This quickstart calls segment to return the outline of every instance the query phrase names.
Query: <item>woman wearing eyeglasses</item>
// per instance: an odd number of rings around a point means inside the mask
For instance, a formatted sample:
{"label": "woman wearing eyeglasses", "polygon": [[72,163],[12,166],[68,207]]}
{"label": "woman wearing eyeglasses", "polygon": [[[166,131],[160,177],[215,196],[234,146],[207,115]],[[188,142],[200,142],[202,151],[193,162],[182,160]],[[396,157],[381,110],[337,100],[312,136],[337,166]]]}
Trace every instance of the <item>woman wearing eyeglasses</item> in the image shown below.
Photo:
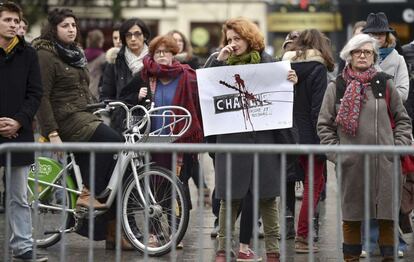
{"label": "woman wearing eyeglasses", "polygon": [[[148,97],[155,103],[155,107],[174,105],[184,107],[191,113],[192,119],[191,127],[178,142],[202,142],[203,136],[201,122],[201,114],[199,104],[197,82],[195,71],[189,65],[180,63],[175,57],[179,50],[179,48],[174,38],[169,35],[165,35],[156,37],[151,41],[148,54],[143,60],[143,68],[141,72],[141,77],[149,84],[149,88],[143,92],[141,87],[137,92],[138,102]],[[161,127],[162,119],[154,119],[152,122],[152,129]]]}
{"label": "woman wearing eyeglasses", "polygon": [[[409,87],[409,79],[408,70],[403,56],[399,54],[397,47],[397,40],[393,32],[395,31],[389,27],[388,20],[384,13],[381,12],[376,14],[372,13],[368,15],[365,28],[361,32],[368,34],[372,37],[377,40],[379,48],[379,61],[377,69],[381,70],[389,75],[393,78],[394,84],[404,104],[408,97]],[[372,252],[377,248],[378,236],[378,223],[375,219],[370,222],[370,250],[368,250],[364,243],[362,254],[362,258],[366,256],[366,252]],[[407,245],[400,235],[400,242],[398,250],[398,256],[403,257],[404,253],[402,252],[406,249]]]}
{"label": "woman wearing eyeglasses", "polygon": [[[148,48],[147,44],[150,36],[150,31],[146,24],[141,19],[133,18],[124,22],[119,29],[122,46],[116,56],[112,53],[107,59],[108,65],[105,69],[102,90],[100,100],[119,100],[134,104],[138,103],[138,94],[134,91],[142,87],[142,93],[146,92],[147,83],[142,80],[140,73],[143,67],[143,59],[148,53]],[[111,126],[119,132],[125,131],[125,114],[121,108],[112,112],[111,119]]]}
{"label": "woman wearing eyeglasses", "polygon": [[[142,78],[149,83],[149,88],[143,92],[143,88],[136,89],[136,93],[140,102],[148,97],[155,103],[155,107],[168,106],[174,105],[183,107],[190,112],[192,119],[191,126],[183,136],[175,142],[190,143],[199,143],[203,141],[203,135],[201,115],[195,71],[189,65],[180,63],[175,57],[179,50],[176,40],[171,35],[158,36],[151,41],[149,47],[148,54],[143,60],[143,68],[141,72]],[[171,153],[158,153],[156,154],[151,154],[151,161],[161,166],[171,170],[173,166]],[[151,129],[156,130],[163,128],[160,132],[170,132],[165,127],[164,121],[170,120],[157,117],[151,120]],[[160,235],[150,234],[149,239],[149,245],[153,247],[157,247]],[[179,154],[177,164],[177,174],[180,174],[180,170],[182,159]],[[157,196],[162,199],[165,191],[162,187],[157,192]],[[181,124],[177,124],[175,128],[180,129]],[[166,202],[164,208],[170,208]],[[180,242],[177,248],[183,248]],[[163,114],[158,111],[157,114]]]}
{"label": "woman wearing eyeglasses", "polygon": [[376,14],[372,13],[368,15],[366,27],[362,30],[363,33],[368,34],[377,40],[379,47],[379,62],[378,64],[380,69],[392,77],[399,94],[403,102],[407,101],[409,88],[409,79],[408,70],[403,56],[398,53],[396,49],[396,38],[392,33],[394,30],[389,27],[388,21],[386,15],[381,12]]}
{"label": "woman wearing eyeglasses", "polygon": [[[364,33],[351,38],[340,53],[340,57],[348,63],[336,81],[329,84],[324,97],[317,124],[318,134],[323,145],[411,145],[411,125],[410,120],[392,80],[389,76],[377,70],[375,64],[379,58],[379,53],[376,40]],[[384,261],[393,261],[394,241],[393,223],[394,224],[393,186],[397,181],[401,186],[402,174],[394,174],[393,157],[386,155],[369,155],[369,206],[364,205],[365,181],[364,183],[365,159],[361,154],[343,154],[341,163],[342,173],[340,182],[342,195],[341,201],[343,225],[343,253],[345,261],[358,261],[362,250],[361,227],[365,218],[365,209],[369,210],[370,218],[379,220],[379,244]],[[329,160],[336,163],[338,158],[333,154],[326,154]],[[395,122],[395,129],[391,127],[390,114]]]}

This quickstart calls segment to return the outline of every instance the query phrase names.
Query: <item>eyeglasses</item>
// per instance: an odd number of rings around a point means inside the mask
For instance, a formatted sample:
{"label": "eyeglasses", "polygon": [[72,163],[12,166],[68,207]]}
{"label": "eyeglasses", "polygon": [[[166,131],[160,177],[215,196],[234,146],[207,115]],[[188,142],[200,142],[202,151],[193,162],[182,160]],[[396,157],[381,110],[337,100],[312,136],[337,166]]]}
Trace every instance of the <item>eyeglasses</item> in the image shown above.
{"label": "eyeglasses", "polygon": [[355,51],[354,49],[351,53],[353,56],[360,57],[363,53],[365,57],[371,57],[374,53],[374,51],[372,50],[365,50],[357,49]]}
{"label": "eyeglasses", "polygon": [[161,56],[161,54],[165,55],[167,54],[171,54],[172,52],[168,50],[156,50],[154,53],[154,55]]}
{"label": "eyeglasses", "polygon": [[135,38],[138,38],[142,36],[143,34],[143,33],[139,31],[134,31],[136,32],[127,32],[125,35],[126,38],[128,39],[132,39],[133,35]]}

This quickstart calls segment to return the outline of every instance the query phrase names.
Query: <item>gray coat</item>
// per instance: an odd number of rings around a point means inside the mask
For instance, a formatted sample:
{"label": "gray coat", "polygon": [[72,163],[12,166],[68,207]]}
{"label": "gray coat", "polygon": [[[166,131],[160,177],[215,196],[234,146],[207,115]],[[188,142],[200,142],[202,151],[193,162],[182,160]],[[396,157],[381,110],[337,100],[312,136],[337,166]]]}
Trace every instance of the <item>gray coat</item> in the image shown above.
{"label": "gray coat", "polygon": [[[335,120],[339,106],[336,103],[336,87],[335,83],[330,83],[325,94],[317,124],[318,134],[321,140],[321,144],[330,145],[345,145],[349,144],[358,145],[407,145],[411,144],[411,127],[410,120],[398,93],[393,84],[392,80],[388,80],[390,103],[390,107],[396,126],[394,130],[391,127],[387,109],[387,105],[383,95],[382,98],[375,98],[372,88],[368,88],[366,93],[368,98],[363,105],[360,113],[359,122],[359,126],[355,138],[345,133],[336,125]],[[370,201],[369,209],[371,218],[393,220],[393,186],[392,179],[394,175],[392,156],[380,155],[370,157],[369,175]],[[357,154],[345,154],[342,159],[342,175],[341,179],[342,203],[342,210],[343,220],[354,221],[362,221],[364,218],[364,156]],[[328,154],[328,159],[336,164],[336,155],[332,154]],[[398,176],[400,183],[402,178],[401,173]]]}
{"label": "gray coat", "polygon": [[[231,199],[243,199],[249,190],[253,193],[253,155],[241,154],[232,154],[231,159]],[[259,198],[264,199],[279,196],[280,188],[280,155],[259,155],[259,169],[258,173],[259,181]],[[283,132],[288,130],[268,130],[263,131],[239,133],[220,135],[217,136],[217,143],[273,144],[283,143]],[[215,169],[215,177],[216,197],[219,199],[226,199],[226,154],[216,154]],[[261,63],[272,62],[274,61],[271,56],[263,52]],[[211,66],[225,65],[215,59],[211,62]]]}
{"label": "gray coat", "polygon": [[404,57],[398,54],[398,52],[394,49],[384,60],[380,62],[378,67],[381,69],[377,71],[382,71],[393,77],[394,84],[403,102],[407,101],[409,90],[409,78],[407,66],[405,62]]}

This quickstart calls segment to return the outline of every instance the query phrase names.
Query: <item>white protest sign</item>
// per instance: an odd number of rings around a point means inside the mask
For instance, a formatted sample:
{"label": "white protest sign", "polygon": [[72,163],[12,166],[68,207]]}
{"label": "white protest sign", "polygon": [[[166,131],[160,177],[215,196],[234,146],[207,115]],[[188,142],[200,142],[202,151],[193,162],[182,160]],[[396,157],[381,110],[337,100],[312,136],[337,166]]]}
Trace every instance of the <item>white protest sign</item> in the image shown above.
{"label": "white protest sign", "polygon": [[292,127],[293,111],[293,83],[287,80],[288,70],[290,70],[290,61],[233,66],[226,66],[202,69],[197,70],[197,77],[204,132],[205,136],[221,134],[237,133],[244,132],[288,128]]}

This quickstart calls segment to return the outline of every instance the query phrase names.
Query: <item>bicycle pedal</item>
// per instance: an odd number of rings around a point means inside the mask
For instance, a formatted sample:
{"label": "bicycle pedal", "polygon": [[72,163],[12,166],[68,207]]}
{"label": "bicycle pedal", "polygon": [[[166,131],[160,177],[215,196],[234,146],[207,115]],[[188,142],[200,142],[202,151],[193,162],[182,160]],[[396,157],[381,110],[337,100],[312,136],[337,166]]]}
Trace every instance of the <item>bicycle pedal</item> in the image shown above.
{"label": "bicycle pedal", "polygon": [[77,206],[75,210],[75,216],[80,219],[80,218],[84,218],[88,215],[89,209],[85,207],[79,206]]}

